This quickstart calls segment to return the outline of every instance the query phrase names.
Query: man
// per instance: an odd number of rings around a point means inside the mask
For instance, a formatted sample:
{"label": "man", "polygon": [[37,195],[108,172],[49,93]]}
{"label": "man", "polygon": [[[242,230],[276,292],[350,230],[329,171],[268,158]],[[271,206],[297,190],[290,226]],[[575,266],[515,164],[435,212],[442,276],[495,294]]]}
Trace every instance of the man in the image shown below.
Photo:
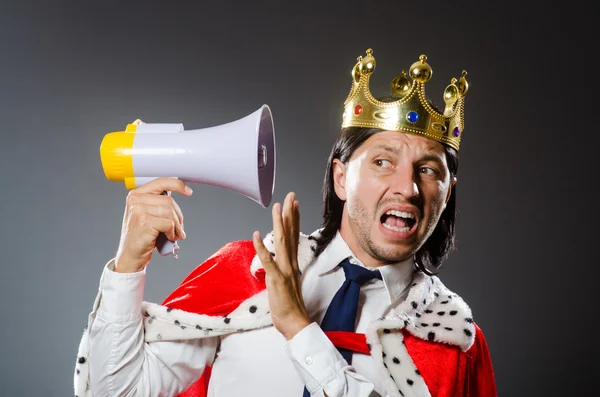
{"label": "man", "polygon": [[252,241],[231,242],[193,271],[161,306],[142,302],[145,273],[161,231],[171,240],[186,239],[182,213],[173,199],[160,193],[167,190],[190,196],[191,190],[179,180],[160,178],[129,193],[120,244],[115,260],[109,262],[102,275],[100,290],[81,342],[75,376],[76,393],[98,396],[151,396],[204,395],[207,388],[209,396],[496,396],[495,383],[487,345],[465,302],[432,275],[431,268],[438,268],[453,245],[457,155],[464,124],[463,107],[467,88],[466,73],[451,82],[444,94],[446,109],[441,114],[426,100],[424,88],[432,73],[424,55],[410,67],[410,78],[404,73],[392,82],[393,97],[380,101],[372,98],[368,82],[376,64],[370,48],[352,70],[353,85],[345,104],[342,131],[332,151],[325,179],[324,226],[309,236],[299,234],[299,205],[294,193],[288,194],[283,204],[273,205],[273,231],[263,241],[255,231]]}

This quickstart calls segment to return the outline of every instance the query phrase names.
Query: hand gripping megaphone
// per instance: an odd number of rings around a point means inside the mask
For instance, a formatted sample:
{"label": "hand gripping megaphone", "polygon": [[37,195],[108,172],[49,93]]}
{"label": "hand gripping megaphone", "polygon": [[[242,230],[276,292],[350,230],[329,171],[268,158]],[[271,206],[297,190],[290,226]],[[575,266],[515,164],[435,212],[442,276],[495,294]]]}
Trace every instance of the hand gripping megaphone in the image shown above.
{"label": "hand gripping megaphone", "polygon": [[[101,163],[107,179],[116,182],[123,182],[128,190],[132,190],[154,179],[161,177],[174,177],[186,182],[214,185],[237,192],[253,200],[265,208],[270,204],[274,188],[275,170],[275,143],[273,119],[270,109],[266,104],[253,113],[236,121],[213,127],[186,131],[181,123],[145,123],[139,119],[128,125],[125,131],[112,132],[105,135],[100,146]],[[157,241],[158,251],[162,256],[172,254],[176,259],[179,248],[176,242],[170,241],[162,232]]]}

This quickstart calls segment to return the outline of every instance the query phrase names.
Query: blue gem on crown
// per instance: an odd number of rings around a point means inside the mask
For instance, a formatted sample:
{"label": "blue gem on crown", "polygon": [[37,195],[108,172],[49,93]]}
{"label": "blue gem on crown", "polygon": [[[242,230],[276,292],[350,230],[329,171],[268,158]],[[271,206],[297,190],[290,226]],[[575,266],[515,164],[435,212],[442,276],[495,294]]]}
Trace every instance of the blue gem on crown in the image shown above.
{"label": "blue gem on crown", "polygon": [[417,112],[415,111],[411,111],[407,113],[406,117],[409,122],[414,123],[419,119],[419,116]]}

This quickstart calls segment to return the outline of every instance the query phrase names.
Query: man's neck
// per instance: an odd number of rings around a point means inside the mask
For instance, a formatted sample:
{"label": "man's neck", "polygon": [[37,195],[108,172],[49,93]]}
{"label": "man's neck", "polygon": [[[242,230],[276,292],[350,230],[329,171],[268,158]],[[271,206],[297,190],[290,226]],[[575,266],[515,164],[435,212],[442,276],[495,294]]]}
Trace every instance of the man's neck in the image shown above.
{"label": "man's neck", "polygon": [[[341,236],[344,240],[356,258],[366,267],[371,268],[375,268],[392,264],[392,263],[376,258],[370,254],[361,246],[355,233],[353,233],[349,226],[343,222],[339,231]],[[401,262],[409,258],[403,258],[393,263]]]}

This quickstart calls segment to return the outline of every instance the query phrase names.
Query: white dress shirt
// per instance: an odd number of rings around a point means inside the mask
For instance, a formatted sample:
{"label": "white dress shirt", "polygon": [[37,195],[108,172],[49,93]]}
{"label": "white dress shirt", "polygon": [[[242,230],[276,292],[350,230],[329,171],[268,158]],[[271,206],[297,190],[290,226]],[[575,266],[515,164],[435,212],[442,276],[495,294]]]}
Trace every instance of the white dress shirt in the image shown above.
{"label": "white dress shirt", "polygon": [[[313,323],[301,331],[289,342],[273,327],[189,341],[170,341],[144,342],[141,310],[146,272],[123,274],[114,272],[112,260],[105,268],[101,288],[102,296],[96,317],[90,327],[90,348],[89,359],[91,388],[93,396],[176,396],[198,379],[206,366],[212,366],[208,395],[212,397],[256,396],[273,397],[301,397],[305,385],[313,396],[348,397],[385,396],[381,376],[376,370],[371,355],[355,353],[350,367],[318,325],[321,321],[333,297],[345,279],[344,271],[336,265],[346,258],[351,257],[351,262],[361,265],[339,233],[303,275],[302,288],[306,309]],[[375,279],[361,287],[356,331],[363,334],[371,321],[386,316],[391,306],[395,306],[404,299],[412,281],[413,263],[412,259],[378,268],[383,280]]]}

